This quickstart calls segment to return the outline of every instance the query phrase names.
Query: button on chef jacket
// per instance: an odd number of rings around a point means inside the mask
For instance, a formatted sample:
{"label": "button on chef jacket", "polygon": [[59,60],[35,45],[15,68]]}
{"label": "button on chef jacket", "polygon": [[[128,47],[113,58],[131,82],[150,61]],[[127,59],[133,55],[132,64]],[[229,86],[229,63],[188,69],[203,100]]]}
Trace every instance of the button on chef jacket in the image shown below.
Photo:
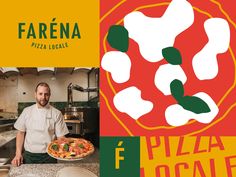
{"label": "button on chef jacket", "polygon": [[53,140],[57,137],[60,137],[65,135],[69,133],[69,132],[63,118],[63,116],[60,111],[50,105],[49,104],[42,108],[38,108],[37,104],[28,107],[24,109],[22,113],[17,120],[14,125],[15,128],[20,131],[26,132],[24,146],[25,150],[34,153],[45,153],[47,148],[47,145]]}

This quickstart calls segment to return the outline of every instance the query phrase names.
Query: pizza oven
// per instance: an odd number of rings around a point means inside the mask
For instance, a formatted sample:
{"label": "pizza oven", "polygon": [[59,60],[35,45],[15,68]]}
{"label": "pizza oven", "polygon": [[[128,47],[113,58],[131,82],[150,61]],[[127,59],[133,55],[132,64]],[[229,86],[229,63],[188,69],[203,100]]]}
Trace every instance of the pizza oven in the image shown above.
{"label": "pizza oven", "polygon": [[97,131],[99,126],[98,121],[99,113],[98,108],[86,107],[76,107],[73,101],[73,90],[79,91],[82,92],[98,92],[98,88],[96,87],[84,88],[76,84],[74,84],[70,83],[67,88],[68,100],[68,105],[65,109],[64,114],[64,118],[69,130],[71,134],[79,134],[83,136],[84,134],[89,133],[93,133]]}
{"label": "pizza oven", "polygon": [[91,133],[95,133],[98,131],[99,123],[99,112],[98,108],[84,107],[68,107],[66,108],[65,109],[64,118],[67,126],[71,134],[78,134],[83,136],[84,134]]}

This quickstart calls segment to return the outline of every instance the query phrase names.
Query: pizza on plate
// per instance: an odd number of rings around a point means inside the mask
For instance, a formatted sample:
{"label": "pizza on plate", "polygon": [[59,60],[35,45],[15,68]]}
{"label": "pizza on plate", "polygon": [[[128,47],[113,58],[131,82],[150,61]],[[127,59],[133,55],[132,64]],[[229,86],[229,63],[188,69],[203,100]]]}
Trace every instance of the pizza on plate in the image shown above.
{"label": "pizza on plate", "polygon": [[52,141],[48,146],[47,151],[49,155],[55,158],[60,159],[71,160],[75,159],[79,159],[84,158],[84,157],[89,155],[94,152],[94,148],[93,144],[89,141],[82,138],[63,138],[65,139],[60,139]]}

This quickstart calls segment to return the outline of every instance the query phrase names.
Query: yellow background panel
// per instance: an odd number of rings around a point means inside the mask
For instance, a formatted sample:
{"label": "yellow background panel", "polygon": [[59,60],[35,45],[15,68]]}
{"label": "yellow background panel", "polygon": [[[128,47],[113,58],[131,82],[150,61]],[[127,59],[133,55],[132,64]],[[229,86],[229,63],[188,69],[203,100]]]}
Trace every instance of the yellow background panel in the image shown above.
{"label": "yellow background panel", "polygon": [[[31,1],[27,0],[15,1],[10,1],[4,0],[0,2],[0,17],[1,21],[0,36],[0,56],[1,66],[76,66],[99,66],[99,1],[94,0],[88,1],[77,0],[59,1],[51,0]],[[23,22],[27,23],[25,27],[29,26],[29,23],[33,23],[36,29],[39,23],[46,23],[48,28],[53,18],[56,18],[55,23],[70,23],[70,28],[74,28],[74,23],[78,23],[81,37],[81,39],[25,39],[27,38],[18,39],[18,23]],[[45,49],[39,49],[31,47],[32,42],[40,43],[49,45],[50,44],[59,44],[67,42],[69,47],[55,50]]]}
{"label": "yellow background panel", "polygon": [[[141,143],[140,151],[141,160],[140,158],[141,167],[144,171],[145,177],[211,177],[225,177],[236,176],[236,137],[195,137],[185,137],[182,139],[179,137],[141,137]],[[157,170],[161,165],[162,167],[158,175]],[[165,167],[168,172],[165,172]]]}

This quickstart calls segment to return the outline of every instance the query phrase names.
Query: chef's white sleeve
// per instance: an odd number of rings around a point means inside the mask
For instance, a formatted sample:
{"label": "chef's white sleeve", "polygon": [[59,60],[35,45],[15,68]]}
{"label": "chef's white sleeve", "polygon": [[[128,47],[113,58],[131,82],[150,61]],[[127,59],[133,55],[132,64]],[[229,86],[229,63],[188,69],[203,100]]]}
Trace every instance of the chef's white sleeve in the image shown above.
{"label": "chef's white sleeve", "polygon": [[57,120],[55,124],[55,133],[56,137],[60,137],[65,135],[69,133],[69,131],[67,127],[65,121],[64,123],[64,118],[62,114],[60,113],[58,116]]}
{"label": "chef's white sleeve", "polygon": [[26,124],[25,126],[27,113],[26,109],[24,109],[20,116],[18,118],[14,125],[14,128],[20,131],[25,132],[26,130]]}

